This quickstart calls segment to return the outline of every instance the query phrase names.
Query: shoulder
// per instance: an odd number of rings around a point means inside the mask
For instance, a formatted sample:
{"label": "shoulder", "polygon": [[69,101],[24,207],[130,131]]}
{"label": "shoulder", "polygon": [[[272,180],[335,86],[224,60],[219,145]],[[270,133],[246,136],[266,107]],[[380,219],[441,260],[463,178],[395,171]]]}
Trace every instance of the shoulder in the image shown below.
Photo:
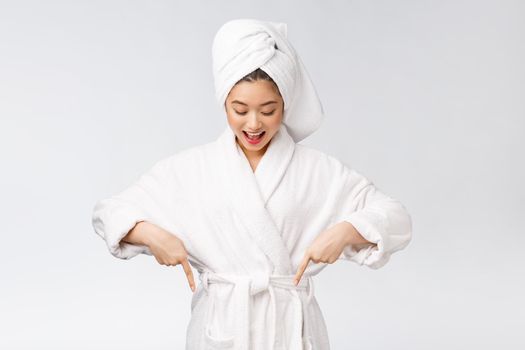
{"label": "shoulder", "polygon": [[319,170],[327,170],[331,172],[335,171],[337,172],[341,172],[348,168],[343,161],[340,160],[333,155],[327,153],[315,148],[301,144],[296,144],[296,148],[295,151],[297,159],[299,162],[310,167],[314,167]]}
{"label": "shoulder", "polygon": [[325,184],[329,184],[334,189],[352,188],[356,186],[360,188],[373,183],[370,179],[362,173],[349,165],[345,162],[332,155],[311,147],[297,144],[296,150],[298,154],[298,162],[302,173],[308,173],[310,177],[318,180]]}
{"label": "shoulder", "polygon": [[204,157],[205,158],[211,156],[211,152],[213,149],[213,142],[206,143],[188,147],[177,151],[159,160],[155,163],[164,167],[174,167],[178,168],[181,166],[188,166],[195,165],[202,161]]}

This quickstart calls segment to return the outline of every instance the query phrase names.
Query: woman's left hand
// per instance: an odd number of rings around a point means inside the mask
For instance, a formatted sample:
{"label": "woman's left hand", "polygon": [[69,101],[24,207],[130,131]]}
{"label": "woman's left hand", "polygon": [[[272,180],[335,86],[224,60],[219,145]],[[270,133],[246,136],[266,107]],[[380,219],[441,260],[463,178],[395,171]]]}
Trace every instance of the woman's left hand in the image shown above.
{"label": "woman's left hand", "polygon": [[367,246],[373,243],[366,240],[355,228],[352,224],[346,221],[343,221],[325,230],[318,235],[307,250],[295,276],[294,282],[297,286],[308,264],[311,259],[315,264],[320,262],[332,264],[338,259],[347,245]]}

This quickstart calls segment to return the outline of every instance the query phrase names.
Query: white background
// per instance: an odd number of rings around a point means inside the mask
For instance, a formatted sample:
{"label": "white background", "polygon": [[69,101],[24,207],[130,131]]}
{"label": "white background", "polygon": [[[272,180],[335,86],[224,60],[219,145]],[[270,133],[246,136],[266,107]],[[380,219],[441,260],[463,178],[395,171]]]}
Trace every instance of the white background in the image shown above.
{"label": "white background", "polygon": [[326,268],[315,280],[316,295],[327,321],[332,349],[468,349],[524,349],[525,290],[523,213],[525,209],[524,163],[525,101],[525,3],[518,1],[140,1],[0,1],[0,201],[1,225],[0,349],[183,349],[190,312],[191,293],[181,267],[160,266],[153,257],[142,255],[128,261],[113,258],[90,224],[94,203],[127,187],[159,159],[183,149],[216,139],[226,124],[226,118],[214,99],[210,48],[215,31],[227,20],[245,17],[288,23],[289,38],[309,70],[327,113],[321,129],[302,142],[332,154],[368,176],[381,190],[404,203],[413,218],[413,241],[378,271],[341,260]]}

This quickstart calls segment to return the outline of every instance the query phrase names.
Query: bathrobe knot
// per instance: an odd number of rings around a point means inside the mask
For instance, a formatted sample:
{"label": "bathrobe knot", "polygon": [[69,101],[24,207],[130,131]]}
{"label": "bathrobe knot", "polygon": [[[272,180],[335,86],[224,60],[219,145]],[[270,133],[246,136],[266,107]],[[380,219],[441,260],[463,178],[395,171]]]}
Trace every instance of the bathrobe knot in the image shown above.
{"label": "bathrobe knot", "polygon": [[[234,285],[232,297],[235,308],[234,312],[235,318],[234,335],[215,335],[215,338],[230,339],[234,345],[234,349],[245,350],[251,348],[250,339],[252,296],[265,291],[269,292],[270,303],[272,311],[269,315],[270,333],[269,343],[274,344],[284,341],[277,336],[278,317],[281,317],[281,312],[277,309],[276,288],[287,289],[291,293],[279,294],[278,298],[286,298],[290,299],[286,304],[292,306],[291,323],[287,328],[293,330],[287,336],[291,350],[302,350],[304,342],[303,319],[303,302],[309,304],[314,297],[313,276],[304,275],[297,286],[293,282],[295,275],[270,275],[262,272],[249,275],[243,275],[220,273],[205,271],[199,275],[204,290],[208,293],[210,298],[209,303],[210,307],[216,304],[215,298],[219,297],[214,293],[210,293],[209,284],[214,283]],[[308,291],[306,298],[302,298],[298,291]],[[206,335],[209,334],[210,325],[206,325]]]}
{"label": "bathrobe knot", "polygon": [[252,277],[250,287],[250,293],[251,295],[255,295],[263,291],[268,290],[270,282],[270,275],[266,273],[256,273],[252,275]]}

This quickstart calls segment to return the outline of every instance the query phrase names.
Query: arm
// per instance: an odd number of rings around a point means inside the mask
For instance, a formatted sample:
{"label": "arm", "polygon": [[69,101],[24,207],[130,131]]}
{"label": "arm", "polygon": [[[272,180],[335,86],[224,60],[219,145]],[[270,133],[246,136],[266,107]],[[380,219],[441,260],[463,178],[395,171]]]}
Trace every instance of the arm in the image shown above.
{"label": "arm", "polygon": [[157,235],[160,230],[157,226],[146,221],[140,221],[131,229],[127,235],[122,238],[121,242],[124,242],[137,245],[141,245],[145,246],[150,247],[151,241],[153,236]]}
{"label": "arm", "polygon": [[346,245],[351,245],[355,248],[361,249],[362,248],[366,248],[370,246],[377,246],[377,244],[369,241],[363,237],[351,223],[347,221],[342,221],[341,224],[344,225],[344,234],[345,238],[344,240]]}
{"label": "arm", "polygon": [[119,193],[108,198],[98,201],[93,209],[92,222],[95,232],[104,240],[111,254],[118,258],[129,259],[139,254],[153,255],[147,245],[146,232],[152,232],[152,230],[133,230],[139,222],[146,222],[154,224],[161,224],[166,222],[170,188],[168,178],[168,158],[158,162],[144,174],[134,183]]}
{"label": "arm", "polygon": [[376,270],[385,265],[393,253],[406,247],[412,238],[412,223],[411,218],[405,207],[398,201],[381,192],[374,184],[360,173],[341,164],[339,171],[343,179],[342,186],[342,220],[350,224],[349,233],[349,242],[353,241],[354,244],[348,244],[339,258],[353,261],[361,265],[365,265]]}

